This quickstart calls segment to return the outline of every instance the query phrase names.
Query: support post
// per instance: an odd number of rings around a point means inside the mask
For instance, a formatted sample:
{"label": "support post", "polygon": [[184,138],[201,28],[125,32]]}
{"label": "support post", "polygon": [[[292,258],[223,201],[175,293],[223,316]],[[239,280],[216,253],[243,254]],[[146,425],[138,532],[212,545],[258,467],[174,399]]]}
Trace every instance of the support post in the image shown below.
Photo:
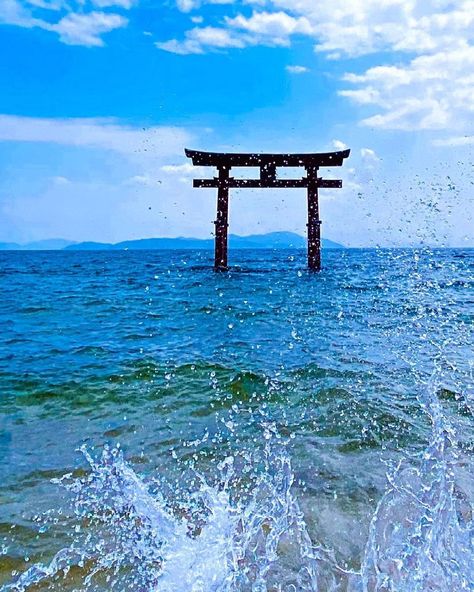
{"label": "support post", "polygon": [[217,209],[217,217],[215,221],[215,260],[214,267],[215,271],[225,271],[227,267],[228,217],[229,180],[230,167],[222,166],[218,170],[218,186]]}
{"label": "support post", "polygon": [[321,271],[321,237],[320,230],[321,222],[319,218],[318,185],[318,167],[306,167],[308,180],[308,219],[307,228],[308,250],[308,268],[313,271]]}

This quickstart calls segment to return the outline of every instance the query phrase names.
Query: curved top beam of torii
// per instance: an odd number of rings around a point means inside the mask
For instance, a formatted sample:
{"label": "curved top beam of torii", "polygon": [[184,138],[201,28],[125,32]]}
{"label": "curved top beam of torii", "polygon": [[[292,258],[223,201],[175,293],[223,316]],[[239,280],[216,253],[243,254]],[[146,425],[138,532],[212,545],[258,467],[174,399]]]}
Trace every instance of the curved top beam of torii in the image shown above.
{"label": "curved top beam of torii", "polygon": [[185,152],[187,157],[192,159],[193,165],[200,166],[217,166],[253,167],[264,166],[269,164],[279,167],[296,167],[300,166],[309,167],[317,167],[342,166],[344,159],[348,158],[350,154],[350,149],[340,151],[325,153],[295,154],[227,153],[206,152],[185,149]]}

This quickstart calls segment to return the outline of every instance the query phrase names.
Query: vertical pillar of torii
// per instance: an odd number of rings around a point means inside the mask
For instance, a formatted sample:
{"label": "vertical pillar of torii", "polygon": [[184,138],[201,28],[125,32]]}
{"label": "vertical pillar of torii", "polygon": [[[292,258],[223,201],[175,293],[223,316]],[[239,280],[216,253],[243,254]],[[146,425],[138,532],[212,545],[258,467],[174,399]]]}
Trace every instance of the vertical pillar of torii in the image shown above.
{"label": "vertical pillar of torii", "polygon": [[321,268],[321,221],[319,217],[318,173],[318,167],[306,167],[308,184],[307,189],[307,214],[308,218],[307,227],[307,237],[308,249],[307,254],[309,270],[319,271]]}
{"label": "vertical pillar of torii", "polygon": [[[307,188],[308,219],[307,226],[308,250],[308,268],[313,271],[321,271],[321,240],[319,210],[319,188],[342,188],[342,180],[327,180],[318,177],[319,167],[342,166],[344,159],[349,156],[350,150],[327,153],[299,154],[235,154],[194,151],[185,149],[186,156],[192,159],[194,166],[215,166],[218,171],[218,176],[211,179],[195,179],[193,185],[197,188],[217,188],[217,214],[215,222],[215,251],[214,270],[219,271],[226,270],[228,263],[227,253],[229,193],[230,188]],[[231,167],[260,167],[260,179],[236,179],[230,176]],[[305,167],[306,177],[298,179],[277,179],[277,167]]]}
{"label": "vertical pillar of torii", "polygon": [[228,262],[228,223],[229,185],[230,167],[224,166],[218,167],[218,185],[217,208],[217,214],[215,222],[215,255],[214,268],[217,270],[226,270]]}

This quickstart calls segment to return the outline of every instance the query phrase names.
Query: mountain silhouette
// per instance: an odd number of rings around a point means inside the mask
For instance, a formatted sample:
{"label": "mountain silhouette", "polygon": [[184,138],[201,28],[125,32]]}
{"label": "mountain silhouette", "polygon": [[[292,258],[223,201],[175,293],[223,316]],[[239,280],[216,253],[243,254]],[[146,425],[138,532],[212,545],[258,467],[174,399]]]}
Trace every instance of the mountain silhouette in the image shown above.
{"label": "mountain silhouette", "polygon": [[[153,238],[124,241],[115,244],[95,242],[83,242],[67,246],[65,250],[178,250],[185,249],[205,250],[214,248],[214,239],[204,239],[181,237],[175,238]],[[229,249],[271,249],[306,248],[306,239],[300,235],[290,232],[275,232],[266,234],[243,236],[229,234]],[[344,246],[328,239],[322,239],[322,248],[344,248]]]}
{"label": "mountain silhouette", "polygon": [[[214,238],[204,239],[182,237],[174,238],[149,238],[124,241],[117,243],[93,242],[89,241],[76,243],[65,239],[48,239],[24,244],[0,242],[0,250],[87,250],[185,250],[189,249],[206,250],[214,248]],[[291,248],[302,249],[307,247],[306,238],[296,233],[282,231],[264,234],[243,236],[229,234],[229,248],[234,249],[287,249]],[[322,238],[322,248],[345,248],[344,246],[328,239]]]}
{"label": "mountain silhouette", "polygon": [[49,239],[31,242],[23,244],[15,243],[0,242],[0,250],[62,250],[67,247],[76,243],[70,240],[54,238],[53,239]]}

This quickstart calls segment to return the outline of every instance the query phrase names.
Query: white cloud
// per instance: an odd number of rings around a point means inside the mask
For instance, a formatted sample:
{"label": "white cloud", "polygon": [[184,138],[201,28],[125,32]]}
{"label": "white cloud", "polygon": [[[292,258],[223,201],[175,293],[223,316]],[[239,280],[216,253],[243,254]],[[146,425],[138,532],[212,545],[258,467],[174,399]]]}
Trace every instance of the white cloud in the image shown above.
{"label": "white cloud", "polygon": [[222,4],[220,5],[230,4],[234,3],[234,0],[176,0],[176,5],[179,10],[186,13],[191,12],[191,11],[201,7],[204,4]]}
{"label": "white cloud", "polygon": [[144,129],[125,125],[114,119],[84,119],[80,118],[60,119],[35,118],[7,115],[0,115],[0,141],[53,143],[64,145],[97,148],[112,151],[131,156],[138,154],[142,157],[152,158],[164,155],[182,155],[185,146],[192,141],[192,135],[182,128],[166,127],[152,127]]}
{"label": "white cloud", "polygon": [[173,174],[188,175],[194,175],[197,167],[195,167],[190,163],[186,163],[179,165],[165,165],[160,169],[164,172]]}
{"label": "white cloud", "polygon": [[190,38],[191,38],[202,46],[207,46],[220,48],[231,47],[243,47],[244,41],[232,35],[233,34],[225,29],[214,27],[204,27],[202,28],[196,28],[191,31]]}
{"label": "white cloud", "polygon": [[39,19],[34,19],[29,9],[24,6],[17,0],[2,0],[0,3],[0,24],[10,24],[30,28],[35,26],[39,26],[38,23],[44,23]]}
{"label": "white cloud", "polygon": [[186,32],[184,40],[173,39],[168,41],[155,43],[157,48],[170,52],[180,54],[199,54],[204,53],[210,49],[240,48],[257,45],[278,46],[289,46],[291,35],[300,34],[311,34],[311,26],[308,20],[304,17],[295,18],[283,12],[272,13],[262,12],[253,14],[249,18],[239,15],[234,18],[225,17],[224,22],[225,26],[219,27],[206,26],[194,28]]}
{"label": "white cloud", "polygon": [[474,47],[464,47],[448,51],[416,57],[406,65],[374,67],[359,75],[349,74],[345,76],[345,80],[361,88],[354,90],[344,90],[339,93],[359,104],[373,106],[379,110],[376,114],[364,119],[363,123],[368,126],[388,129],[415,130],[442,130],[467,129],[471,128],[474,111]]}
{"label": "white cloud", "polygon": [[103,8],[118,7],[127,10],[131,9],[134,4],[135,4],[135,0],[91,0],[93,5],[99,8]]}
{"label": "white cloud", "polygon": [[227,18],[226,22],[229,27],[249,32],[255,34],[263,43],[266,38],[275,39],[281,39],[287,42],[290,36],[296,34],[311,35],[313,32],[313,28],[310,22],[305,16],[299,17],[295,17],[291,16],[285,12],[280,11],[278,12],[254,12],[251,17],[247,18],[241,15],[234,18]]}
{"label": "white cloud", "polygon": [[308,67],[297,65],[289,65],[284,69],[291,74],[301,74],[306,73],[310,71]]}
{"label": "white cloud", "polygon": [[155,186],[162,182],[157,178],[155,178],[148,174],[142,174],[138,175],[134,175],[125,180],[124,184],[131,186],[141,186],[148,187]]}
{"label": "white cloud", "polygon": [[[305,15],[311,22],[317,39],[315,49],[333,58],[349,57],[388,51],[399,56],[397,65],[380,65],[359,73],[349,73],[343,78],[355,86],[341,91],[341,95],[364,107],[371,107],[375,112],[364,118],[362,122],[366,126],[384,129],[412,130],[472,130],[474,103],[474,12],[472,0],[355,0],[351,2],[336,0],[327,5],[315,4],[310,0],[273,0],[274,6],[293,9],[296,13]],[[404,54],[410,55],[409,59],[404,58]]]}
{"label": "white cloud", "polygon": [[[265,10],[255,10],[250,17],[239,14],[225,19],[226,26],[256,35],[263,44],[267,37],[289,37],[296,34],[302,34],[314,39],[316,51],[325,53],[331,57],[366,55],[385,50],[420,53],[431,52],[460,45],[466,37],[472,37],[474,14],[471,0],[351,0],[334,0],[324,3],[313,0],[268,0],[264,2],[249,0],[243,4],[251,4],[255,7],[265,6]],[[203,4],[218,3],[214,1],[201,2],[197,0],[178,0],[178,7],[184,11],[189,11]]]}
{"label": "white cloud", "polygon": [[[354,71],[356,64],[350,66],[344,80],[353,86],[343,88],[340,94],[367,110],[362,124],[380,129],[466,131],[472,133],[474,85],[473,43],[474,39],[474,0],[346,0],[334,0],[325,3],[312,0],[240,0],[241,11],[225,17],[214,27],[195,28],[187,32],[183,40],[175,39],[156,44],[160,48],[179,53],[205,53],[216,48],[240,48],[258,45],[275,46],[290,45],[295,36],[303,35],[313,42],[315,50],[330,59],[349,59],[359,56],[374,55],[380,64],[361,72]],[[190,10],[210,1],[200,0],[178,0],[181,10]],[[244,12],[244,4],[253,6],[253,12],[249,15]],[[290,67],[288,71],[298,73]]]}
{"label": "white cloud", "polygon": [[123,27],[129,22],[126,18],[117,14],[98,12],[93,12],[85,14],[70,13],[64,17],[56,24],[49,27],[49,29],[58,33],[61,41],[66,44],[72,45],[95,46],[102,46],[105,44],[100,36],[117,28]]}
{"label": "white cloud", "polygon": [[378,169],[382,162],[380,158],[374,150],[370,148],[361,148],[360,152],[361,160],[361,170],[358,175],[360,181],[366,186],[368,180],[375,172]]}
{"label": "white cloud", "polygon": [[471,0],[351,0],[333,0],[329,3],[317,3],[312,0],[271,0],[270,4],[274,9],[287,11],[291,14],[306,17],[311,24],[316,42],[315,46],[317,51],[335,55],[347,55],[352,56],[369,54],[379,51],[389,50],[420,53],[428,51],[432,52],[446,47],[453,43],[457,45],[467,35],[471,35],[474,13]]}
{"label": "white cloud", "polygon": [[[125,27],[129,22],[123,15],[100,11],[82,12],[82,2],[77,2],[78,12],[73,11],[68,4],[63,4],[62,0],[55,2],[45,2],[41,0],[36,0],[26,3],[22,3],[18,0],[0,0],[0,23],[14,25],[26,28],[38,28],[57,33],[61,42],[69,45],[104,46],[102,35],[118,28]],[[92,0],[93,5],[100,8],[116,7],[128,9],[132,6],[133,0]],[[45,9],[56,11],[66,9],[67,11],[56,23],[45,19],[43,13]],[[41,17],[35,15],[39,9]]]}
{"label": "white cloud", "polygon": [[361,156],[363,159],[370,160],[376,162],[380,160],[376,153],[373,149],[367,148],[363,148],[360,150]]}
{"label": "white cloud", "polygon": [[54,176],[50,179],[54,185],[63,186],[70,185],[71,181],[67,178],[63,176]]}
{"label": "white cloud", "polygon": [[451,137],[443,139],[438,139],[433,142],[434,145],[442,147],[445,146],[452,147],[472,145],[474,144],[474,135],[464,136]]}
{"label": "white cloud", "polygon": [[155,45],[157,48],[170,53],[174,53],[179,55],[200,54],[204,53],[204,51],[200,44],[196,42],[191,39],[186,39],[182,41],[176,39],[172,39],[164,42],[156,42]]}
{"label": "white cloud", "polygon": [[59,10],[64,8],[65,4],[64,0],[25,0],[25,3],[31,6],[39,8],[46,10]]}
{"label": "white cloud", "polygon": [[183,55],[192,54],[200,54],[205,53],[205,50],[211,48],[215,49],[236,48],[241,48],[246,45],[246,41],[242,38],[223,28],[215,27],[197,27],[187,32],[186,37],[182,42],[175,39],[164,42],[159,42],[155,43],[156,47],[169,52]]}
{"label": "white cloud", "polygon": [[[447,138],[473,134],[474,60],[474,17],[473,0],[334,0],[324,3],[313,0],[176,0],[176,7],[187,14],[206,4],[223,5],[215,22],[202,24],[202,16],[192,15],[193,26],[182,37],[156,42],[156,48],[179,54],[201,54],[217,50],[240,49],[259,45],[272,46],[288,46],[296,36],[304,36],[314,45],[315,51],[331,59],[350,59],[357,56],[372,55],[378,65],[357,72],[357,62],[349,62],[340,95],[360,106],[362,123],[372,128],[406,130],[437,130],[446,133]],[[87,12],[85,0],[0,0],[0,22],[31,28],[36,27],[55,32],[63,43],[96,47],[104,45],[104,34],[127,25],[128,21],[120,12],[131,8],[139,0],[89,0],[89,5],[100,10]],[[293,74],[303,74],[307,66],[289,65],[287,71]],[[446,139],[445,146],[454,144]]]}
{"label": "white cloud", "polygon": [[192,165],[189,161],[184,163],[179,165],[172,164],[162,166],[160,170],[173,182],[175,178],[188,187],[192,187],[192,178],[208,178],[210,172],[208,167],[201,167]]}
{"label": "white cloud", "polygon": [[199,2],[197,2],[194,0],[177,0],[177,6],[180,11],[185,12],[189,12],[199,6]]}
{"label": "white cloud", "polygon": [[332,141],[332,148],[333,148],[338,151],[342,151],[347,149],[348,147],[345,143],[339,140],[336,139]]}

